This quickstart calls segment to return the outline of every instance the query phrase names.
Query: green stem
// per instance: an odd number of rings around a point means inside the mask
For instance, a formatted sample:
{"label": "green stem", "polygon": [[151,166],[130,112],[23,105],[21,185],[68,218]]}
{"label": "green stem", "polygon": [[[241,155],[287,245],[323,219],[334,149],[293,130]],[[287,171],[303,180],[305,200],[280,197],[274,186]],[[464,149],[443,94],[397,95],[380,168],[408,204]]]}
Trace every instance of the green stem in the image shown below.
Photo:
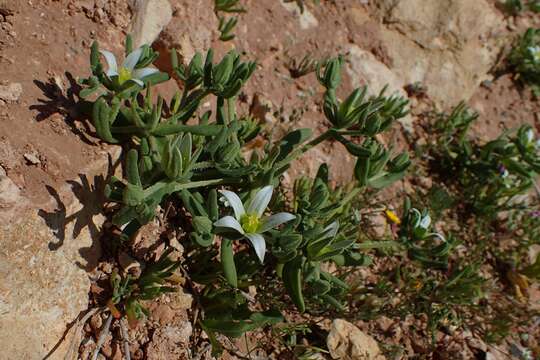
{"label": "green stem", "polygon": [[340,212],[343,208],[345,206],[357,196],[364,188],[362,185],[361,187],[357,187],[355,188],[347,194],[347,196],[340,201],[341,205],[341,206],[336,209],[327,216],[332,217],[336,214]]}
{"label": "green stem", "polygon": [[235,179],[213,179],[211,180],[197,181],[186,183],[180,183],[172,181],[161,181],[144,190],[145,197],[154,196],[157,194],[161,194],[162,196],[183,190],[187,189],[200,187],[217,185],[229,183],[235,181]]}
{"label": "green stem", "polygon": [[277,164],[277,168],[281,168],[285,166],[293,161],[308,151],[322,142],[330,138],[334,134],[335,130],[334,128],[330,128],[325,132],[301,147],[295,150],[284,159]]}
{"label": "green stem", "polygon": [[224,102],[224,98],[220,97],[217,98],[216,107],[216,120],[217,124],[225,124],[227,123],[227,119],[225,115],[225,111],[224,108],[225,104]]}
{"label": "green stem", "polygon": [[222,238],[221,245],[221,251],[220,258],[225,277],[227,281],[232,287],[237,288],[238,284],[236,268],[234,260],[233,241],[227,238]]}
{"label": "green stem", "polygon": [[232,97],[227,99],[228,117],[228,121],[229,123],[233,121],[234,120],[235,110],[235,104],[234,97]]}

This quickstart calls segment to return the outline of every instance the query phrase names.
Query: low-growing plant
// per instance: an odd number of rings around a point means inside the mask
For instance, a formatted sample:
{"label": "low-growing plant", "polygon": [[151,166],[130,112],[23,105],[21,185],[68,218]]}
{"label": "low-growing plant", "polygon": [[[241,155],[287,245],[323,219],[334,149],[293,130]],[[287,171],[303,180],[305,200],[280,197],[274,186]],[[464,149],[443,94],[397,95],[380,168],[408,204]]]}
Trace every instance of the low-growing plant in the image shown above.
{"label": "low-growing plant", "polygon": [[526,9],[528,9],[536,13],[540,11],[540,1],[536,0],[523,1],[521,0],[506,0],[504,4],[505,10],[510,14],[515,16],[519,14]]}
{"label": "low-growing plant", "polygon": [[540,95],[540,29],[529,28],[516,42],[508,58],[509,63],[513,70],[517,75],[518,79],[523,83],[531,86],[536,96]]}
{"label": "low-growing plant", "polygon": [[319,61],[319,60],[314,59],[308,54],[298,61],[297,58],[293,58],[288,62],[287,66],[292,77],[297,78],[304,76],[315,71],[316,71]]}
{"label": "low-growing plant", "polygon": [[[236,109],[236,98],[257,67],[254,62],[244,62],[234,50],[216,64],[211,49],[204,58],[198,52],[187,65],[179,63],[175,51],[171,51],[174,74],[183,84],[183,90],[168,101],[159,96],[153,102],[152,86],[169,78],[168,74],[146,68],[158,55],[147,45],[133,51],[129,36],[126,42],[127,60],[121,68],[115,67],[112,54],[100,50],[97,42],[92,45],[90,57],[92,76],[81,81],[86,87],[81,93],[82,97],[98,96],[89,102],[97,136],[106,142],[123,146],[124,174],[122,178],[112,177],[106,189],[107,199],[117,207],[111,221],[121,230],[115,241],[129,250],[129,241],[140,228],[155,219],[161,206],[169,199],[175,199],[184,211],[187,235],[183,243],[188,256],[184,262],[188,278],[200,286],[201,326],[207,333],[217,353],[219,349],[216,333],[236,338],[247,331],[282,321],[280,310],[292,301],[298,312],[322,313],[345,310],[348,285],[329,268],[364,264],[365,258],[357,244],[359,218],[352,205],[359,194],[384,188],[403,178],[410,163],[407,153],[396,154],[376,139],[396,121],[406,115],[407,101],[399,96],[385,96],[384,91],[375,96],[368,96],[367,87],[356,89],[343,101],[337,97],[343,60],[338,57],[317,65],[317,78],[325,90],[323,108],[329,128],[313,139],[311,129],[296,129],[246,158],[243,148],[260,133],[261,127],[253,118],[240,116]],[[147,267],[139,277],[113,275],[111,304],[130,319],[140,319],[145,312],[141,301],[151,299],[171,289],[163,284],[179,264],[166,259],[167,251],[162,259]],[[314,147],[330,139],[342,144],[356,160],[354,184],[336,189],[330,185],[329,167],[322,163],[315,178],[304,177],[296,180],[293,189],[285,189],[280,180],[295,160]],[[276,290],[271,294],[260,293],[260,297],[271,295],[273,301],[254,303],[247,293],[249,287]],[[200,113],[200,104],[209,97],[215,97],[216,110]],[[101,61],[100,54],[108,61],[107,71]],[[285,289],[287,296],[278,293],[280,288]]]}
{"label": "low-growing plant", "polygon": [[234,16],[229,18],[219,14],[221,13],[241,13],[246,12],[245,8],[244,8],[239,4],[239,0],[215,0],[214,5],[214,10],[219,20],[218,30],[220,33],[220,41],[228,41],[234,39],[235,35],[232,33],[234,30],[238,22],[238,17]]}
{"label": "low-growing plant", "polygon": [[381,246],[394,249],[392,253],[374,255],[388,265],[377,274],[378,279],[376,284],[354,283],[351,298],[353,318],[370,319],[381,316],[405,318],[411,315],[426,318],[426,330],[431,336],[434,345],[436,331],[448,327],[458,328],[467,324],[468,312],[479,306],[479,302],[484,296],[486,281],[479,273],[478,264],[459,258],[454,250],[457,244],[452,235],[445,235],[433,229],[431,216],[427,210],[421,211],[411,206],[411,202],[407,197],[402,210],[403,214],[400,218],[392,211],[387,210],[386,214],[389,221],[399,228],[395,234],[395,240],[377,241],[370,243],[360,243],[359,247],[377,249]]}
{"label": "low-growing plant", "polygon": [[154,263],[148,264],[147,266],[137,278],[128,273],[126,276],[122,276],[115,270],[110,277],[112,292],[112,296],[107,305],[115,317],[120,318],[124,313],[127,318],[129,323],[132,327],[136,327],[137,322],[143,319],[145,315],[148,315],[148,310],[143,306],[143,301],[148,300],[152,300],[165,293],[177,291],[175,287],[164,285],[168,283],[174,284],[174,274],[176,269],[180,266],[180,262],[169,259],[169,256],[174,248],[170,248]]}
{"label": "low-growing plant", "polygon": [[477,119],[478,115],[467,108],[464,103],[453,110],[450,115],[439,120],[439,131],[434,152],[436,160],[444,173],[453,175],[462,191],[461,197],[476,213],[486,215],[491,218],[503,211],[521,208],[525,206],[518,196],[524,194],[534,186],[534,180],[540,172],[540,143],[536,138],[533,128],[528,125],[523,125],[516,131],[507,131],[496,139],[483,144],[473,140],[468,135],[469,126]]}
{"label": "low-growing plant", "polygon": [[431,230],[432,222],[431,218],[427,210],[421,212],[415,208],[411,208],[409,201],[406,201],[404,208],[404,215],[400,223],[400,230],[398,234],[400,241],[407,249],[409,258],[414,261],[418,261],[426,267],[442,269],[444,270],[448,268],[448,257],[455,244],[452,238],[446,239],[446,237],[435,231]]}

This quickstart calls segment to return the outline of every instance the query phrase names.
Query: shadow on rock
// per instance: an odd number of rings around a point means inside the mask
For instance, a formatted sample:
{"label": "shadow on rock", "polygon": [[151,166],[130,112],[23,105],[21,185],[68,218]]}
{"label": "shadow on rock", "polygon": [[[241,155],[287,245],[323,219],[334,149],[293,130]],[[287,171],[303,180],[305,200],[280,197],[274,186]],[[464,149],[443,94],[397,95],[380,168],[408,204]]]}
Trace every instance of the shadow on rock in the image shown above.
{"label": "shadow on rock", "polygon": [[43,218],[48,226],[53,232],[58,241],[49,243],[49,250],[56,251],[62,247],[67,239],[71,239],[76,240],[84,229],[88,231],[92,240],[92,246],[78,249],[81,257],[86,260],[87,264],[76,263],[79,267],[87,271],[93,270],[97,264],[100,254],[100,245],[99,238],[101,234],[99,228],[95,223],[94,218],[102,213],[103,205],[106,200],[104,194],[104,189],[108,180],[114,173],[115,169],[119,164],[118,162],[114,163],[110,155],[108,155],[108,170],[106,175],[96,175],[90,181],[87,175],[83,174],[79,174],[79,180],[73,180],[67,181],[75,198],[71,205],[66,205],[62,200],[58,191],[50,186],[46,186],[47,190],[56,202],[56,208],[52,211],[47,211],[41,208],[38,212],[39,216]]}
{"label": "shadow on rock", "polygon": [[[95,141],[86,134],[92,134],[88,121],[91,110],[91,103],[79,98],[79,93],[82,89],[71,73],[66,72],[65,77],[69,85],[66,90],[59,78],[51,78],[46,82],[34,80],[34,84],[42,91],[46,99],[38,99],[39,104],[30,105],[29,109],[37,111],[36,120],[41,121],[45,120],[55,114],[59,114],[63,116],[66,122],[70,127],[72,132],[77,136],[85,143],[91,145],[95,145]],[[77,125],[77,121],[85,128],[83,132]]]}

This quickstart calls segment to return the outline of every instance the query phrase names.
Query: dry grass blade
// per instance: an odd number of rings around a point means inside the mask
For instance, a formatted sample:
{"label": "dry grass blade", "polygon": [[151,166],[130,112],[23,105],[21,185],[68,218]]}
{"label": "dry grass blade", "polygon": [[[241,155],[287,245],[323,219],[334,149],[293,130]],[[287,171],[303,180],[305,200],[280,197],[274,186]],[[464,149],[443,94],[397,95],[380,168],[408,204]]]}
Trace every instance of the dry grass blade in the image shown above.
{"label": "dry grass blade", "polygon": [[105,341],[106,337],[109,332],[110,327],[113,317],[112,313],[111,315],[110,313],[100,333],[96,346],[96,348],[92,356],[92,360],[97,360],[100,351]]}

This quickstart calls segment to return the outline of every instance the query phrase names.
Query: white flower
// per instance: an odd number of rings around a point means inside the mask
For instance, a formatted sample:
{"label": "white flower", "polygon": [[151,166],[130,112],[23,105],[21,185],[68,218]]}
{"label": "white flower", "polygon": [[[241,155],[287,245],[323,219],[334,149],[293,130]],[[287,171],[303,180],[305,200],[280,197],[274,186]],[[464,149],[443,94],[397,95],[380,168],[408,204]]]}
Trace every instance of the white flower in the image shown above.
{"label": "white flower", "polygon": [[420,227],[426,230],[428,229],[431,224],[431,218],[427,213],[421,220],[419,224]]}
{"label": "white flower", "polygon": [[527,139],[527,140],[529,144],[533,142],[534,138],[534,131],[532,129],[528,129],[526,133]]}
{"label": "white flower", "polygon": [[146,67],[147,68],[135,69],[135,68],[142,54],[142,48],[138,48],[127,55],[121,67],[119,68],[114,54],[105,50],[100,50],[100,52],[105,58],[109,68],[105,74],[111,78],[115,76],[118,77],[118,83],[121,85],[128,81],[132,81],[144,88],[144,84],[142,79],[159,71],[157,69]]}
{"label": "white flower", "polygon": [[428,233],[432,220],[429,214],[422,215],[420,211],[413,207],[410,211],[414,214],[414,220],[412,221],[413,233],[420,238],[431,237],[435,237],[439,239],[444,242],[446,242],[445,237],[439,233],[436,232]]}
{"label": "white flower", "polygon": [[234,212],[234,216],[226,216],[216,221],[213,226],[233,229],[251,242],[258,257],[262,263],[264,260],[266,249],[265,239],[261,234],[296,218],[293,214],[283,212],[272,215],[268,217],[263,217],[264,212],[271,200],[273,191],[272,186],[266,186],[259,190],[251,201],[245,207],[237,194],[231,191],[221,190],[220,192]]}
{"label": "white flower", "polygon": [[540,46],[535,46],[533,47],[529,47],[528,50],[532,56],[534,62],[540,62]]}

